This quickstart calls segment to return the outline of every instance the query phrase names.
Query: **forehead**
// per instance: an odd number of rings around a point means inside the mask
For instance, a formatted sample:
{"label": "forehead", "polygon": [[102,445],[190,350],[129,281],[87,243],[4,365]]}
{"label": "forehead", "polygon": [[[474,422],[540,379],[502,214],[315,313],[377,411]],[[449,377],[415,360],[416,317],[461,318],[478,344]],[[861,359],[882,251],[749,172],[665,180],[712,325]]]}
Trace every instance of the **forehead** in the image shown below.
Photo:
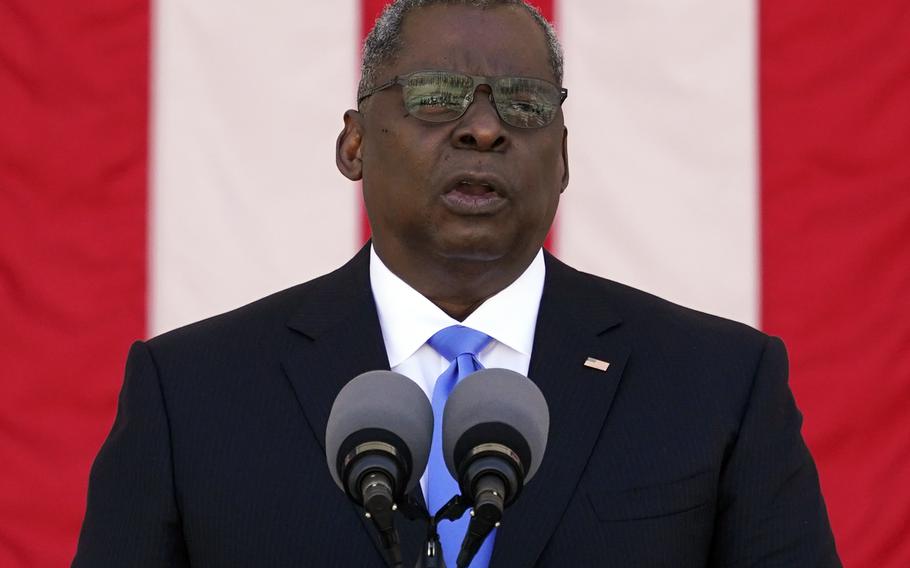
{"label": "forehead", "polygon": [[397,57],[390,67],[390,75],[397,75],[423,69],[437,69],[452,70],[475,75],[506,75],[535,77],[555,82],[544,32],[530,14],[519,6],[503,5],[484,8],[460,4],[453,5],[439,4],[415,9],[407,15],[402,28],[402,46]]}

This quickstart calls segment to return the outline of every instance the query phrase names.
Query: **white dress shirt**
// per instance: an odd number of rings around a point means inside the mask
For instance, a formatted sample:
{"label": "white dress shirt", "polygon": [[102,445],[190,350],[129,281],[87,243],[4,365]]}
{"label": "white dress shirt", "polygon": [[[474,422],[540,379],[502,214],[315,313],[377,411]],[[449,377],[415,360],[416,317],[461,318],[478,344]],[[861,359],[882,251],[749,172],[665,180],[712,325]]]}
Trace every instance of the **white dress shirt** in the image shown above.
{"label": "white dress shirt", "polygon": [[[462,325],[484,333],[494,339],[478,354],[478,359],[485,368],[506,368],[527,376],[545,275],[545,265],[541,249],[521,276],[507,287],[484,302],[462,322],[455,320],[389,270],[371,247],[370,268],[370,281],[391,370],[406,376],[420,386],[430,401],[437,378],[446,370],[450,363],[425,342],[439,330],[454,325]],[[421,478],[421,486],[426,496],[426,472]]]}

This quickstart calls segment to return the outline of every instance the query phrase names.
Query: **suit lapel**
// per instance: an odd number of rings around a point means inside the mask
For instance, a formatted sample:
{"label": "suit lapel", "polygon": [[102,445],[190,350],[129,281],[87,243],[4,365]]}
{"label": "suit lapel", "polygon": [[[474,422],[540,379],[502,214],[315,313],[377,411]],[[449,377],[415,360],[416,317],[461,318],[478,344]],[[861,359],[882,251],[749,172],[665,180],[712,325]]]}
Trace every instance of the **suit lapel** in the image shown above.
{"label": "suit lapel", "polygon": [[[498,533],[492,563],[493,567],[533,566],[556,528],[572,496],[599,436],[620,380],[629,350],[613,331],[622,322],[607,304],[601,286],[548,255],[546,280],[538,318],[529,376],[542,390],[550,409],[550,429],[545,457],[537,474],[525,488],[522,495],[506,513]],[[583,364],[590,356],[610,363],[606,371],[587,367]]]}
{"label": "suit lapel", "polygon": [[[369,243],[347,264],[335,272],[310,283],[299,308],[288,321],[291,336],[283,366],[307,421],[320,446],[324,449],[326,425],[334,399],[346,383],[363,372],[380,369],[389,370],[389,365],[369,281]],[[409,522],[400,517],[395,521],[401,537],[402,551],[406,558],[415,557],[425,538],[425,529],[420,522]],[[372,525],[352,503],[351,507],[361,519],[370,539],[381,553]]]}

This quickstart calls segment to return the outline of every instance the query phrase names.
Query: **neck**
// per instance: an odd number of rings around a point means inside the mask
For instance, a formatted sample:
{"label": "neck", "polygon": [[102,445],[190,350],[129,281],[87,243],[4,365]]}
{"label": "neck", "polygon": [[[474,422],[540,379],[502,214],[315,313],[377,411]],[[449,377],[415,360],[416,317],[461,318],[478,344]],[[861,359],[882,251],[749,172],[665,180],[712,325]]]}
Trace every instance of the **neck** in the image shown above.
{"label": "neck", "polygon": [[391,271],[447,314],[458,321],[463,321],[485,301],[507,287],[521,276],[534,259],[538,249],[513,257],[485,260],[435,257],[425,258],[414,255],[388,254],[377,247],[376,253]]}

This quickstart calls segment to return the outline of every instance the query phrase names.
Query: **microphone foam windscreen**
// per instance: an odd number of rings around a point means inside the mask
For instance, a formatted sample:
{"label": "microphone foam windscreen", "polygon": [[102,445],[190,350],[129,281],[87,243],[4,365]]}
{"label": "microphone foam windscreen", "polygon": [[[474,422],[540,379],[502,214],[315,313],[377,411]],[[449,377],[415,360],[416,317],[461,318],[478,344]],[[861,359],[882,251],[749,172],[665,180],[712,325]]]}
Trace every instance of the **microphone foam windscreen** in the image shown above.
{"label": "microphone foam windscreen", "polygon": [[343,484],[336,466],[339,458],[338,453],[347,438],[357,432],[369,429],[385,430],[394,434],[404,442],[411,457],[410,472],[406,487],[408,491],[417,484],[427,464],[433,432],[433,414],[431,404],[422,389],[413,381],[403,375],[389,371],[376,370],[358,375],[343,387],[333,403],[326,429],[326,456],[330,472],[337,485],[344,490]]}
{"label": "microphone foam windscreen", "polygon": [[[530,379],[511,370],[493,368],[477,371],[460,381],[449,396],[443,414],[443,451],[447,467],[454,477],[458,478],[455,450],[460,438],[471,429],[473,435],[481,429],[475,427],[486,424],[491,425],[488,431],[493,438],[501,431],[517,431],[524,439],[530,452],[530,464],[523,463],[526,472],[525,481],[530,480],[539,468],[546,447],[549,425],[549,413],[546,401],[541,391]],[[505,440],[488,439],[483,442],[510,444]],[[496,428],[502,424],[510,428]]]}

